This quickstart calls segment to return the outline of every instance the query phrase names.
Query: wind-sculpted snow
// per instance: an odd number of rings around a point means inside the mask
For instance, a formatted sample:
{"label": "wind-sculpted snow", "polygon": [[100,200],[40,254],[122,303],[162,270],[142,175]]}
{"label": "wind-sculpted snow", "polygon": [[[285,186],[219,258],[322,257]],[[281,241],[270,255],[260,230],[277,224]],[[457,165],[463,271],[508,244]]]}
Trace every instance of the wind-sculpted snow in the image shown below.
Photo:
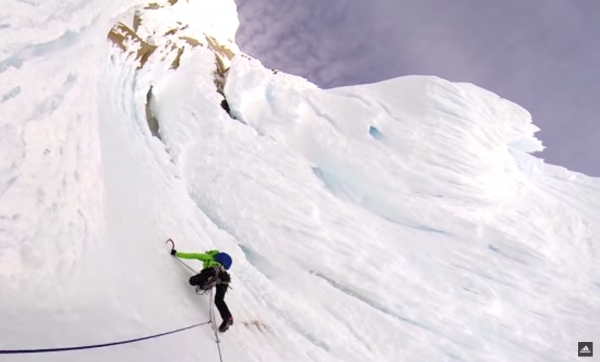
{"label": "wind-sculpted snow", "polygon": [[[0,21],[10,25],[0,28],[0,95],[0,304],[0,350],[76,347],[121,341],[160,333],[208,321],[208,299],[196,295],[187,282],[191,272],[170,257],[164,244],[167,237],[179,238],[179,247],[202,250],[227,239],[197,209],[189,199],[161,143],[147,135],[142,104],[137,101],[135,63],[113,50],[106,38],[117,14],[133,5],[102,1],[85,3],[13,2],[19,8]],[[219,360],[211,326],[201,326],[177,334],[129,345],[69,352],[11,355],[0,354],[0,361],[167,361],[195,361],[200,356],[208,360]],[[240,361],[245,359],[229,341],[222,341],[224,357]]]}
{"label": "wind-sculpted snow", "polygon": [[[191,272],[168,255],[164,241],[171,236],[181,251],[225,250],[233,256],[233,284],[226,298],[236,322],[221,340],[224,361],[545,361],[577,361],[577,341],[592,341],[600,335],[594,316],[600,315],[600,279],[598,253],[600,181],[544,163],[534,155],[543,148],[527,110],[473,85],[451,83],[435,77],[403,77],[375,84],[323,90],[301,78],[268,69],[242,54],[228,41],[236,26],[233,1],[177,1],[149,4],[78,2],[14,2],[0,26],[0,55],[0,350],[56,347],[110,342],[155,334],[207,321],[208,298],[196,295],[187,282]],[[130,345],[63,353],[0,357],[0,361],[219,361],[210,326],[202,326],[183,332]],[[140,43],[155,47],[139,58]],[[110,38],[115,27],[127,36]],[[230,115],[220,105],[225,97],[230,107]],[[147,127],[150,113],[157,128]],[[31,27],[31,19],[38,19],[39,27]]]}
{"label": "wind-sculpted snow", "polygon": [[[309,337],[298,328],[298,344],[303,349],[324,351],[343,360],[362,360],[376,356],[389,360],[438,360],[453,358],[467,360],[567,360],[575,356],[571,346],[579,339],[598,333],[588,317],[599,310],[590,300],[597,300],[596,242],[599,183],[586,178],[588,200],[566,202],[575,186],[556,177],[565,172],[528,154],[542,149],[528,113],[517,105],[472,85],[450,83],[434,77],[407,77],[367,86],[322,91],[298,78],[265,70],[258,62],[237,58],[228,75],[225,92],[236,121],[202,117],[185,139],[197,138],[186,147],[172,141],[193,199],[215,223],[233,235],[251,254],[255,269],[267,279],[264,288],[278,298],[287,290],[292,315],[314,333]],[[171,103],[160,106],[162,117],[178,128],[166,130],[166,134],[182,133],[193,117],[191,112]],[[157,89],[157,94],[189,104],[195,96],[185,97],[185,89],[171,85]],[[331,304],[334,294],[357,309],[340,314]],[[180,76],[190,80],[197,71],[182,65]],[[325,312],[310,320],[316,304]],[[374,352],[369,346],[394,346]],[[548,193],[548,182],[558,189]],[[381,134],[373,138],[372,126]],[[351,345],[353,358],[345,355]],[[573,179],[584,177],[571,173]]]}
{"label": "wind-sculpted snow", "polygon": [[[42,293],[44,299],[53,299],[57,296],[49,291],[80,275],[83,255],[92,250],[101,238],[101,226],[103,218],[99,152],[97,132],[94,64],[103,63],[95,60],[93,30],[99,25],[91,20],[99,15],[94,3],[74,10],[76,3],[64,4],[61,11],[49,2],[11,2],[3,12],[5,26],[0,31],[2,55],[0,59],[0,115],[0,264],[3,297],[0,303],[12,305],[15,297],[26,311],[30,303],[36,303],[34,296]],[[3,325],[12,325],[11,319],[3,318]],[[12,334],[10,338],[25,338]]]}

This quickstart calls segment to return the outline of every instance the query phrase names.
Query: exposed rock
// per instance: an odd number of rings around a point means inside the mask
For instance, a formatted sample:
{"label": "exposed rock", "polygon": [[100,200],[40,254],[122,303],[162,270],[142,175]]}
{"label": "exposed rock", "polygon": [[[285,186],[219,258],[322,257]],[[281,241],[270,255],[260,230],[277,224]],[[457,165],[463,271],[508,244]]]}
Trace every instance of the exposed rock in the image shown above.
{"label": "exposed rock", "polygon": [[126,52],[134,53],[134,51],[126,48],[126,41],[130,41],[139,46],[135,52],[136,58],[140,63],[138,68],[142,68],[150,56],[156,49],[157,47],[148,43],[139,37],[136,32],[120,21],[119,23],[112,28],[108,35],[108,39],[110,40],[122,50]]}
{"label": "exposed rock", "polygon": [[[178,2],[178,0],[168,0],[164,2],[154,2],[136,10],[131,21],[121,20],[108,32],[108,39],[122,52],[134,56],[138,62],[137,69],[141,69],[148,64],[149,59],[155,54],[159,58],[154,58],[152,64],[170,62],[170,69],[178,69],[183,55],[197,47],[205,47],[214,53],[214,79],[215,91],[223,95],[226,77],[232,60],[235,56],[249,57],[239,51],[236,44],[231,40],[231,34],[218,33],[214,34],[205,33],[202,29],[213,29],[210,24],[213,18],[206,17],[207,26],[192,22],[186,24],[182,19],[192,21],[195,17],[185,17],[186,6],[190,6],[190,10],[198,11],[198,7],[189,2]],[[151,87],[146,96],[145,112],[149,128],[153,136],[160,138],[160,122],[152,112],[152,105],[154,101]],[[180,8],[184,16],[174,19],[173,10],[168,8],[175,5]],[[222,107],[232,118],[227,101],[223,99]],[[215,19],[221,19],[218,15]]]}

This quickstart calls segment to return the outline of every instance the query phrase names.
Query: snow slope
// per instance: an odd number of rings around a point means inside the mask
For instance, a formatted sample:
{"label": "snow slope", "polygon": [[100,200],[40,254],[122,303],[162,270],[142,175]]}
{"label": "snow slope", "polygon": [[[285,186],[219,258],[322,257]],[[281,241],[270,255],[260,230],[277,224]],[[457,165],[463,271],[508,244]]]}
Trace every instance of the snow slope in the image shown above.
{"label": "snow slope", "polygon": [[[206,33],[225,45],[237,27],[233,2],[207,0],[146,9],[116,2],[14,3],[0,25],[0,126],[0,350],[46,348],[104,343],[156,334],[208,321],[209,301],[186,284],[191,272],[168,255],[164,240],[172,236],[182,252],[219,248],[233,255],[233,284],[227,298],[236,322],[220,341],[224,361],[576,361],[576,342],[598,340],[600,329],[595,322],[600,311],[600,273],[597,268],[600,203],[600,181],[547,164],[530,154],[542,149],[529,114],[517,105],[473,85],[451,83],[435,77],[405,77],[369,85],[323,90],[296,76],[264,70],[260,62],[240,55],[232,58],[223,91],[231,107],[233,119],[221,107],[214,47],[185,45],[180,36],[200,38]],[[210,326],[199,327],[139,343],[96,349],[44,354],[0,355],[0,361],[219,361]],[[136,9],[145,15],[137,33],[156,49],[143,62],[105,39],[114,22],[130,20]],[[146,119],[146,98],[151,86],[153,97],[150,107],[159,124],[159,137],[153,136]],[[163,37],[179,20],[178,32]]]}

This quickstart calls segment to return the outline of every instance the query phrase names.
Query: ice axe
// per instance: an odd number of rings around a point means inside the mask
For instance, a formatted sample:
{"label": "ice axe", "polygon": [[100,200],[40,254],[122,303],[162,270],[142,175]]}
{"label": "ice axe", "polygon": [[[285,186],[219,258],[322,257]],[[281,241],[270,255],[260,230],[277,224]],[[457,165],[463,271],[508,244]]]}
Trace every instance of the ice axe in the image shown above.
{"label": "ice axe", "polygon": [[170,238],[164,243],[166,244],[170,242],[172,246],[171,249],[171,251],[175,249],[175,245],[174,241]]}
{"label": "ice axe", "polygon": [[[195,274],[197,273],[194,269],[187,264],[185,263],[181,260],[177,258],[176,259],[177,261],[182,264],[190,270]],[[170,242],[172,246],[171,247],[171,253],[174,249],[175,251],[175,242],[170,238],[164,243],[166,244]]]}

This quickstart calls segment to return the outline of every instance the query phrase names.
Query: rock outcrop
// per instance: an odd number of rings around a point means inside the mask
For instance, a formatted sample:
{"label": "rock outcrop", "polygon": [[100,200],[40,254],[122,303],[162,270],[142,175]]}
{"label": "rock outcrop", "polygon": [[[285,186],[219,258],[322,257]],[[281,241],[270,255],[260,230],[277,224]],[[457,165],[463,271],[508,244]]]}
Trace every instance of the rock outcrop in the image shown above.
{"label": "rock outcrop", "polygon": [[[110,29],[107,37],[117,50],[134,60],[138,70],[159,63],[162,67],[166,62],[172,70],[178,68],[184,53],[198,47],[207,47],[214,55],[214,68],[213,72],[215,91],[224,96],[224,87],[226,78],[232,59],[236,56],[249,57],[240,51],[233,39],[238,25],[235,3],[231,0],[224,0],[211,2],[187,0],[169,0],[165,2],[153,2],[134,10],[119,21]],[[149,127],[153,135],[160,138],[159,121],[153,113],[151,104],[154,98],[151,86],[147,92],[145,109]]]}

